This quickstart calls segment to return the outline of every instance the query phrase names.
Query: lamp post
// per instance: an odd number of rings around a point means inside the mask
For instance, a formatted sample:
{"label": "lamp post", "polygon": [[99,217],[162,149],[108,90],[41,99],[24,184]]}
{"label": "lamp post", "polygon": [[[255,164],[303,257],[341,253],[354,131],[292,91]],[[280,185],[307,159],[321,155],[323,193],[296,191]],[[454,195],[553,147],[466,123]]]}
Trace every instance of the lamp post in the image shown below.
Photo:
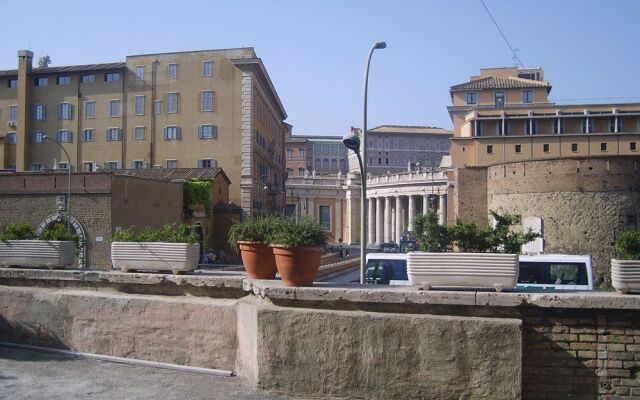
{"label": "lamp post", "polygon": [[70,157],[68,153],[64,147],[57,141],[49,138],[47,135],[43,135],[42,138],[44,140],[48,140],[54,143],[62,149],[66,156],[68,161],[67,167],[68,173],[68,186],[66,206],[67,210],[67,230],[70,231],[70,209],[71,187],[71,162]]}
{"label": "lamp post", "polygon": [[365,65],[363,95],[363,117],[362,140],[355,134],[348,134],[343,137],[343,142],[347,148],[351,149],[357,156],[361,173],[361,196],[360,219],[360,284],[364,284],[365,280],[366,252],[367,239],[366,235],[367,219],[367,205],[366,190],[367,168],[366,164],[367,160],[366,131],[367,133],[367,102],[368,80],[369,68],[373,52],[377,49],[382,49],[386,48],[386,43],[382,41],[373,44],[368,54]]}

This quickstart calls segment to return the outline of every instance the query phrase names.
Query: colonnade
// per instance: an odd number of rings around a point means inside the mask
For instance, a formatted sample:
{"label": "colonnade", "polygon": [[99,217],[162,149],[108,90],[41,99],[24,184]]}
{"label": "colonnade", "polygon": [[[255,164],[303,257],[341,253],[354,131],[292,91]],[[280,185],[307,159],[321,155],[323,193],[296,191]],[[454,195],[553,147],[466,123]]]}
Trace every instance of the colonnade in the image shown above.
{"label": "colonnade", "polygon": [[409,195],[397,195],[381,195],[368,197],[368,213],[367,242],[371,244],[379,244],[393,241],[399,244],[402,233],[406,231],[413,231],[413,225],[414,219],[418,212],[425,214],[431,210],[437,210],[440,224],[446,224],[447,216],[447,194]]}

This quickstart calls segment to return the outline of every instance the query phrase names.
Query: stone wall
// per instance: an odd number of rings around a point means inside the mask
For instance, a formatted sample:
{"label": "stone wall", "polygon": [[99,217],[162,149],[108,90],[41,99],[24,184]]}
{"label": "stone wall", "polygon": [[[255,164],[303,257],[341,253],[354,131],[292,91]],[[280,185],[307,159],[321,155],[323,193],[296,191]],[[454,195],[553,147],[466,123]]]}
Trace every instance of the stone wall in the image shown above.
{"label": "stone wall", "polygon": [[542,218],[546,253],[585,254],[592,256],[597,283],[610,280],[609,267],[611,258],[615,258],[614,245],[616,238],[622,230],[636,227],[640,214],[640,175],[637,158],[612,158],[608,159],[588,159],[539,161],[505,164],[488,168],[487,187],[488,209],[520,215],[523,219],[530,216]]}
{"label": "stone wall", "polygon": [[449,179],[453,181],[453,198],[457,199],[457,202],[453,202],[452,212],[449,213],[448,220],[450,224],[454,222],[456,218],[460,218],[468,222],[474,222],[481,226],[486,226],[488,222],[487,197],[487,168],[462,168],[456,169],[451,173],[449,173]]}

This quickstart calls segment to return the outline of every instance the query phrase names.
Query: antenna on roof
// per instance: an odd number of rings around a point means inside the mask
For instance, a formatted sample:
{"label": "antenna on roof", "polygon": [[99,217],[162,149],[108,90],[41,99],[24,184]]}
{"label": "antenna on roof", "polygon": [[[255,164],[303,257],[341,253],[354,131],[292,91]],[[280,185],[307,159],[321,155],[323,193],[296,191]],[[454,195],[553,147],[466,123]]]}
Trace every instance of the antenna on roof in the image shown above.
{"label": "antenna on roof", "polygon": [[519,49],[514,49],[502,31],[498,24],[494,18],[486,5],[483,0],[480,0],[480,1],[498,30],[504,40],[513,54],[513,58],[516,63],[516,67],[519,64],[521,68],[525,68],[523,64],[519,58],[516,52]]}

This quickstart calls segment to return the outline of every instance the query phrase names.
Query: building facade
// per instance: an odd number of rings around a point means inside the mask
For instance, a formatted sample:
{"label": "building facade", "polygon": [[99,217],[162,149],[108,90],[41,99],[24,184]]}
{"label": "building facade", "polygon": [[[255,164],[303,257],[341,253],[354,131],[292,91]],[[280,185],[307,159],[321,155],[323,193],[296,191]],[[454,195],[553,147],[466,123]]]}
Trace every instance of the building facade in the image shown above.
{"label": "building facade", "polygon": [[[4,136],[0,153],[0,167],[20,171],[33,171],[51,168],[65,169],[70,167],[74,172],[93,172],[101,169],[194,168],[223,168],[231,181],[230,201],[241,206],[246,215],[282,209],[285,174],[284,160],[285,110],[261,60],[251,48],[230,49],[126,56],[126,61],[106,64],[50,67],[45,64],[33,68],[33,52],[23,50],[18,52],[18,70],[0,71],[0,136]],[[70,166],[61,148],[44,140],[45,135],[61,144],[70,156]],[[267,185],[270,190],[260,190]]]}
{"label": "building facade", "polygon": [[285,150],[287,174],[288,177],[301,177],[306,174],[329,175],[346,174],[348,167],[347,149],[342,142],[342,136],[300,135],[290,135],[285,142]]}
{"label": "building facade", "polygon": [[640,177],[638,149],[640,142],[640,103],[559,105],[547,100],[552,85],[545,81],[543,69],[491,68],[450,89],[452,104],[448,109],[454,125],[454,136],[451,141],[452,170],[449,174],[449,222],[458,217],[481,224],[487,224],[489,210],[518,215],[522,221],[535,221],[543,236],[535,252],[575,254],[588,254],[593,257],[596,276],[600,282],[609,280],[609,260],[615,256],[614,243],[621,230],[638,227],[640,200],[638,196]]}
{"label": "building facade", "polygon": [[[394,174],[420,168],[435,168],[440,166],[443,157],[449,154],[450,142],[452,131],[441,128],[418,126],[407,126],[383,125],[367,131],[367,170],[370,175]],[[351,153],[349,157],[349,170],[358,174],[359,166],[355,154]],[[353,133],[361,134],[361,130],[351,127]]]}

